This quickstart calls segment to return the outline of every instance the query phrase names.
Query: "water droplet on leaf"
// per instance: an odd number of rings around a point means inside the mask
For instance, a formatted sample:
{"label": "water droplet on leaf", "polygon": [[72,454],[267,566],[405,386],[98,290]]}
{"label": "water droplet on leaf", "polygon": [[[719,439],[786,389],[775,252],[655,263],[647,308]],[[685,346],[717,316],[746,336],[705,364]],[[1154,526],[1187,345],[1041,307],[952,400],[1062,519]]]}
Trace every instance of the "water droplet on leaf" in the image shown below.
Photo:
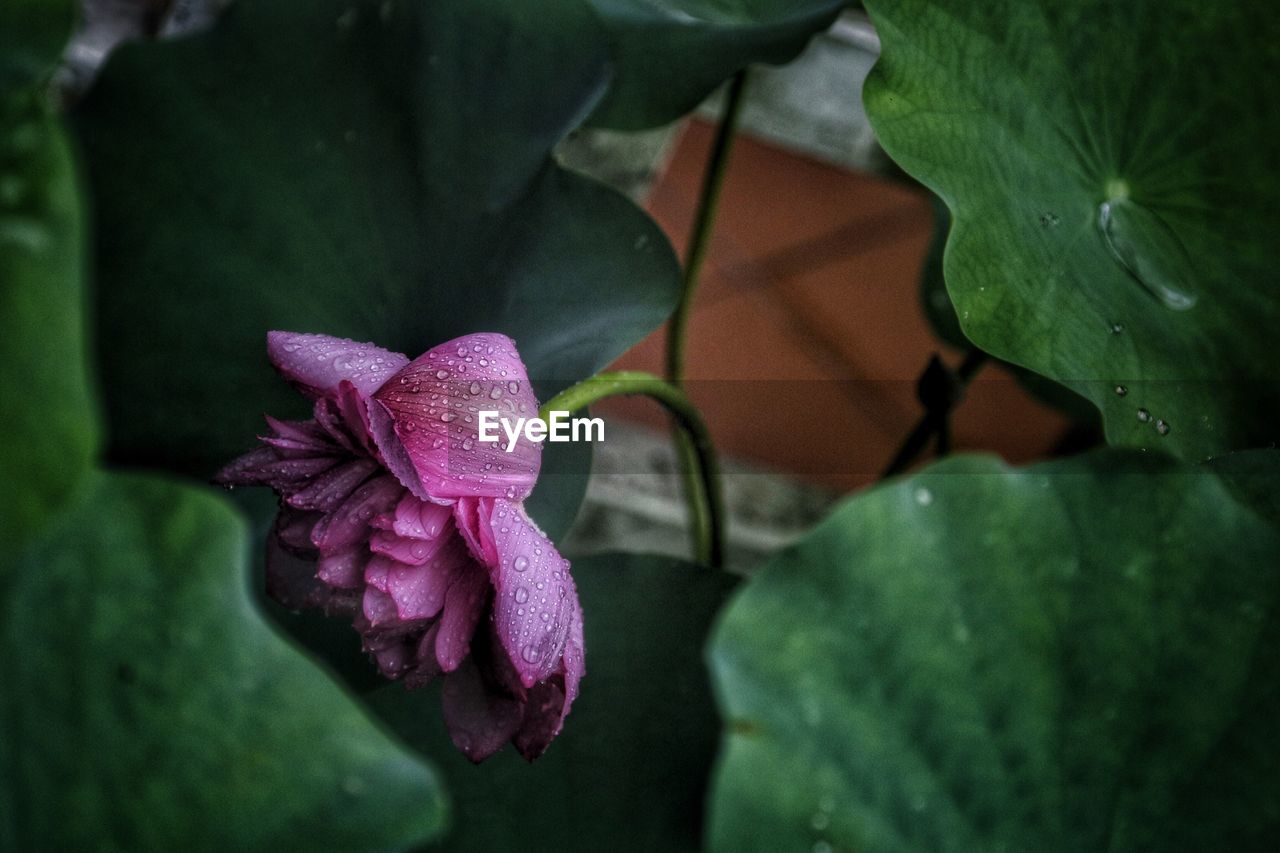
{"label": "water droplet on leaf", "polygon": [[1190,276],[1193,269],[1190,257],[1179,238],[1160,216],[1129,198],[1124,182],[1115,182],[1117,192],[1123,188],[1124,195],[1110,198],[1099,205],[1097,224],[1105,243],[1116,262],[1151,295],[1169,309],[1181,311],[1191,309],[1198,302]]}

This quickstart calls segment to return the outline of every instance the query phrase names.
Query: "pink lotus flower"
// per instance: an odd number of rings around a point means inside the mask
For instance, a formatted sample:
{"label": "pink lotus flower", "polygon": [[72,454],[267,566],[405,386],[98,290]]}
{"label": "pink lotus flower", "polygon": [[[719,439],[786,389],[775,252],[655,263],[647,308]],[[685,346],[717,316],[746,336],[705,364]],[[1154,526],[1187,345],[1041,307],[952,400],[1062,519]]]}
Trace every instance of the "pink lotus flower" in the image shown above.
{"label": "pink lotus flower", "polygon": [[443,713],[455,745],[473,761],[482,761],[509,740],[530,760],[541,754],[561,729],[584,672],[583,622],[569,565],[523,510],[539,472],[541,445],[522,439],[509,454],[501,445],[478,442],[478,411],[491,410],[515,417],[536,415],[538,404],[512,340],[500,334],[472,334],[436,347],[415,360],[366,344],[319,335],[271,332],[266,343],[274,367],[315,403],[312,420],[289,422],[266,417],[270,430],[259,447],[229,464],[214,479],[225,485],[269,485],[280,497],[280,510],[267,552],[268,593],[290,608],[322,608],[331,615],[351,618],[382,674],[417,688],[443,672]]}

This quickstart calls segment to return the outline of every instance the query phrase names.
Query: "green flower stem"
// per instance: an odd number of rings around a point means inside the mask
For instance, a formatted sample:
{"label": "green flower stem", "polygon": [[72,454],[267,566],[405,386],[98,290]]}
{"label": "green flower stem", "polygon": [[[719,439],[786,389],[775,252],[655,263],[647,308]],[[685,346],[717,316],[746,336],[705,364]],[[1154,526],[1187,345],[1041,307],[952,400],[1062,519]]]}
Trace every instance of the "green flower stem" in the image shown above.
{"label": "green flower stem", "polygon": [[713,568],[722,568],[724,559],[724,512],[718,465],[708,431],[698,411],[680,388],[650,373],[634,371],[620,371],[599,374],[572,386],[546,402],[539,412],[545,420],[551,411],[576,412],[607,397],[622,395],[644,395],[661,404],[673,417],[679,429],[679,446],[687,445],[690,453],[688,471],[696,489],[690,491],[690,512],[696,560]]}
{"label": "green flower stem", "polygon": [[[666,345],[666,376],[672,387],[679,388],[684,381],[684,347],[689,316],[700,275],[708,250],[722,186],[743,100],[747,73],[744,68],[730,81],[723,110],[710,153],[685,260],[683,284],[680,300],[668,326]],[[677,455],[690,515],[695,529],[711,527],[716,559],[707,556],[706,562],[719,567],[723,554],[722,499],[718,472],[699,465],[699,457],[714,459],[709,439],[703,434],[708,458],[699,450],[694,436],[688,429],[679,429],[675,436]]]}
{"label": "green flower stem", "polygon": [[680,386],[684,377],[684,344],[688,320],[702,267],[708,250],[721,190],[742,105],[747,73],[745,69],[733,77],[727,91],[723,114],[717,128],[702,187],[686,257],[681,298],[668,326],[666,356],[666,376],[673,383]]}

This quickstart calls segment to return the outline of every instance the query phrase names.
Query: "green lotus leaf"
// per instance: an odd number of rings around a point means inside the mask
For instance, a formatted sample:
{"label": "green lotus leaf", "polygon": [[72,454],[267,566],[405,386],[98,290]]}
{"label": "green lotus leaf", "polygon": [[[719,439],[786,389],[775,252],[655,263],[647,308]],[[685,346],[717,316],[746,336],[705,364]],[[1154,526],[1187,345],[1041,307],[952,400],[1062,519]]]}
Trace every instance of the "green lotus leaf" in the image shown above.
{"label": "green lotus leaf", "polygon": [[98,440],[97,414],[87,372],[83,303],[84,270],[81,201],[73,159],[62,128],[33,91],[14,90],[0,95],[0,217],[0,400],[0,432],[7,444],[0,457],[0,553],[10,553],[66,500],[93,460]]}
{"label": "green lotus leaf", "polygon": [[1280,21],[1265,4],[1205,4],[1167,0],[967,3],[960,0],[873,0],[867,3],[884,49],[864,92],[868,114],[887,152],[905,169],[941,196],[955,218],[944,256],[945,279],[966,336],[985,351],[1065,384],[1101,409],[1109,441],[1198,459],[1233,449],[1269,445],[1280,437],[1273,413],[1280,404],[1280,360],[1270,338],[1280,319],[1275,270],[1280,267],[1280,162],[1274,154],[1280,116],[1271,106],[1280,96],[1280,53],[1271,48],[1280,34]]}
{"label": "green lotus leaf", "polygon": [[246,593],[244,570],[245,528],[225,502],[205,492],[138,475],[97,474],[76,503],[23,555],[7,558],[0,633],[0,679],[6,687],[0,697],[0,848],[11,850],[205,851],[291,849],[343,851],[405,849],[440,834],[447,818],[445,797],[432,771],[382,732],[326,675],[267,627]]}
{"label": "green lotus leaf", "polygon": [[988,458],[955,458],[852,499],[748,582],[726,610],[709,644],[714,680],[727,728],[712,798],[710,839],[715,850],[981,851],[1016,850],[1230,851],[1270,849],[1280,842],[1280,609],[1280,505],[1274,497],[1280,451],[1249,451],[1209,467],[1190,467],[1163,455],[1113,450],[1018,470]]}
{"label": "green lotus leaf", "polygon": [[615,59],[615,75],[607,95],[592,117],[592,124],[620,129],[636,129],[664,125],[691,111],[721,83],[751,63],[783,64],[797,56],[813,35],[829,26],[847,0],[589,0],[608,30]]}
{"label": "green lotus leaf", "polygon": [[[548,151],[596,106],[609,78],[608,50],[598,20],[579,2],[259,0],[235,4],[212,32],[197,38],[125,47],[115,54],[75,116],[94,188],[97,239],[99,344],[114,458],[204,474],[251,446],[263,414],[305,413],[301,399],[273,374],[266,361],[264,335],[270,328],[317,332],[371,341],[412,356],[468,331],[500,331],[513,336],[542,398],[599,370],[659,324],[673,309],[679,289],[679,268],[668,241],[645,214],[615,191],[554,165]],[[567,511],[574,510],[585,480],[579,476]]]}

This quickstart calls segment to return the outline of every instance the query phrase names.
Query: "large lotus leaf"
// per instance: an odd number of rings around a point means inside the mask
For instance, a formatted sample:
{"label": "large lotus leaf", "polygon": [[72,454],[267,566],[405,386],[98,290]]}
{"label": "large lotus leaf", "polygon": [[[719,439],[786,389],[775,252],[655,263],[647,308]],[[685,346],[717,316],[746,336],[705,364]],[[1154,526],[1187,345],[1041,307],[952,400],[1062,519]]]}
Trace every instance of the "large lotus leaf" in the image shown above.
{"label": "large lotus leaf", "polygon": [[874,0],[868,4],[884,49],[864,93],[869,116],[890,156],[942,197],[955,217],[944,260],[946,281],[966,335],[985,351],[1065,383],[1100,407],[1111,442],[1163,450],[1197,459],[1223,450],[1268,444],[1280,437],[1273,413],[1280,404],[1279,360],[1271,337],[1280,320],[1275,271],[1280,265],[1280,161],[1276,152],[1280,20],[1266,3],[1205,4],[1191,0],[972,2],[961,0]]}
{"label": "large lotus leaf", "polygon": [[592,124],[621,129],[636,129],[667,124],[695,108],[717,85],[753,62],[780,64],[794,59],[813,35],[829,26],[848,0],[620,0],[589,0],[607,26],[615,57],[616,75],[604,100],[592,117]]}
{"label": "large lotus leaf", "polygon": [[[935,335],[944,342],[963,351],[973,350],[974,346],[963,333],[954,305],[945,285],[943,273],[943,255],[951,223],[949,212],[936,196],[932,196],[935,220],[934,233],[927,251],[921,274],[920,297],[924,313]],[[1017,365],[1005,363],[1004,367],[1027,392],[1042,402],[1055,408],[1078,424],[1097,424],[1099,411],[1087,400],[1065,386]]]}
{"label": "large lotus leaf", "polygon": [[1276,849],[1280,833],[1280,503],[1254,504],[1254,498],[1274,492],[1280,451],[1250,451],[1213,468],[1186,466],[1163,455],[1113,450],[1016,471],[988,458],[957,458],[853,499],[750,581],[726,610],[710,644],[713,675],[727,728],[713,796],[710,838],[716,850],[1009,851],[1179,850],[1224,851]]}
{"label": "large lotus leaf", "polygon": [[97,441],[96,415],[85,365],[81,204],[73,161],[63,131],[33,92],[0,93],[0,241],[0,401],[0,433],[6,442],[0,458],[0,553],[9,553],[63,502],[92,461]]}
{"label": "large lotus leaf", "polygon": [[263,412],[299,412],[300,400],[269,370],[263,335],[276,327],[366,339],[413,356],[459,333],[499,330],[514,337],[542,397],[604,366],[669,315],[679,288],[678,267],[669,244],[651,220],[618,193],[551,164],[548,151],[595,106],[608,81],[608,51],[594,15],[579,2],[513,3],[496,0],[257,0],[235,4],[212,33],[187,40],[125,47],[115,54],[77,116],[95,192],[98,237],[100,350],[115,457],[206,473],[251,444]]}
{"label": "large lotus leaf", "polygon": [[76,9],[75,0],[5,0],[0,5],[0,97],[7,90],[42,82],[56,64],[71,31]]}
{"label": "large lotus leaf", "polygon": [[453,747],[441,720],[439,691],[433,687],[412,691],[379,679],[360,647],[354,630],[331,620],[282,617],[285,625],[312,645],[330,651],[328,659],[386,724],[440,767],[455,806],[452,828],[442,844],[448,850],[689,851],[699,849],[706,786],[717,743],[718,724],[701,652],[709,625],[734,582],[727,576],[675,559],[612,553],[573,560],[573,568],[584,612],[587,676],[563,730],[545,754],[530,764],[509,748],[475,767]]}
{"label": "large lotus leaf", "polygon": [[7,850],[387,850],[422,843],[443,829],[446,807],[432,771],[381,732],[332,681],[268,628],[247,597],[242,569],[246,543],[243,526],[224,502],[206,493],[135,475],[97,475],[76,504],[25,554],[10,560],[0,602],[3,608],[0,713],[0,848]]}

